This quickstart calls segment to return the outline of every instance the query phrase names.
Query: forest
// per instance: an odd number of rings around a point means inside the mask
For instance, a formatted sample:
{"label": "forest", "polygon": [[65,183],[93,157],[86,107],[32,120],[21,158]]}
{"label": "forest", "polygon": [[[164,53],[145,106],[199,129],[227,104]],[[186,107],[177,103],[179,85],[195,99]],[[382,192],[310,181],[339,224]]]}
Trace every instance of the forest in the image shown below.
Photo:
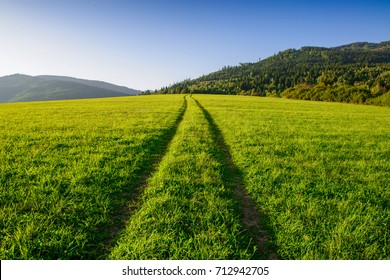
{"label": "forest", "polygon": [[390,106],[390,40],[380,43],[354,43],[333,48],[313,47],[303,47],[299,50],[293,49],[286,50],[256,63],[242,63],[238,66],[227,66],[216,72],[193,79],[188,79],[160,89],[154,93],[166,94],[171,93],[194,93],[250,95],[261,96],[272,96],[308,100],[341,102]]}

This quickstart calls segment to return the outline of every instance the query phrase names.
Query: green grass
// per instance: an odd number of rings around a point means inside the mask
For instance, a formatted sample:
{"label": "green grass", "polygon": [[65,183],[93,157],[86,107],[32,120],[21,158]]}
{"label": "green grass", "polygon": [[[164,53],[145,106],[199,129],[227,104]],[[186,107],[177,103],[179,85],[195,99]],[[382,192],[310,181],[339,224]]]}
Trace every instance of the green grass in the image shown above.
{"label": "green grass", "polygon": [[214,139],[210,126],[201,109],[192,98],[188,98],[188,107],[183,120],[178,129],[177,133],[157,170],[150,179],[142,199],[141,207],[136,214],[132,216],[126,228],[109,258],[118,259],[249,259],[254,252],[254,248],[250,245],[249,240],[244,234],[244,230],[240,224],[240,220],[237,203],[234,197],[233,190],[223,180],[226,172],[223,162],[223,155]]}
{"label": "green grass", "polygon": [[246,189],[256,202],[258,210],[268,217],[266,221],[273,245],[280,258],[287,259],[390,259],[389,239],[390,225],[390,109],[377,107],[286,100],[282,99],[199,95],[197,99],[210,112],[230,147],[235,163],[242,172]]}
{"label": "green grass", "polygon": [[[282,259],[390,259],[389,237],[390,227],[390,108],[254,97],[197,95],[183,99],[183,95],[164,95],[83,100],[6,104],[0,106],[0,259],[245,259],[270,257],[268,253]],[[245,188],[257,208],[259,228],[247,227],[245,203],[239,187]],[[253,247],[260,241],[269,245]]]}
{"label": "green grass", "polygon": [[120,216],[121,210],[128,201],[132,199],[132,193],[142,180],[142,176],[149,173],[153,164],[157,161],[175,130],[176,122],[183,104],[183,96],[167,97],[138,97],[75,101],[25,103],[0,105],[0,238],[1,242],[0,259],[77,259],[100,258],[107,250],[115,228],[121,221],[115,216]]}

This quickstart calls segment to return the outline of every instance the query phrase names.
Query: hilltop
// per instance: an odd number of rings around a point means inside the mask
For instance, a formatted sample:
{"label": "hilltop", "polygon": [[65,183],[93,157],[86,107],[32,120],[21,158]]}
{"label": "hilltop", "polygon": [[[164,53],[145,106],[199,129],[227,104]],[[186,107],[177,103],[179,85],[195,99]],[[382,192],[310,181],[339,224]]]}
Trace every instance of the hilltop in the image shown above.
{"label": "hilltop", "polygon": [[365,103],[383,105],[390,105],[390,40],[379,43],[358,42],[332,48],[314,47],[307,46],[299,49],[288,49],[256,63],[243,63],[238,66],[227,66],[216,72],[211,73],[192,80],[186,80],[161,89],[158,93],[202,93],[256,95],[261,96],[276,96],[299,99],[346,102],[355,103]]}
{"label": "hilltop", "polygon": [[120,96],[135,95],[140,93],[140,91],[121,86],[99,81],[94,81],[62,76],[31,76],[18,74],[0,77],[0,102],[12,102],[33,101],[56,100],[109,97]]}

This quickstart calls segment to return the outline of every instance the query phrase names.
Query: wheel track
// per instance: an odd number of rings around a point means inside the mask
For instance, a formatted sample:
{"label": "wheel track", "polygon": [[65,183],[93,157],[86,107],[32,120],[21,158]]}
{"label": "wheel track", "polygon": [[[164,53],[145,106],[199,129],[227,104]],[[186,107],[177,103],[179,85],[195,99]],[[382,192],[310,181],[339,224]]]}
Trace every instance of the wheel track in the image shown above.
{"label": "wheel track", "polygon": [[183,119],[184,116],[187,109],[187,94],[183,98],[183,104],[180,109],[178,117],[170,129],[165,134],[162,142],[159,146],[160,150],[159,156],[152,162],[148,163],[143,173],[139,175],[136,185],[131,188],[128,192],[122,193],[128,202],[116,211],[112,216],[113,226],[108,229],[104,229],[109,233],[104,243],[104,245],[98,256],[95,257],[98,259],[106,259],[106,257],[110,252],[117,240],[121,231],[125,228],[130,216],[140,207],[140,199],[150,177],[156,170],[167,151],[170,143],[176,134],[178,128]]}
{"label": "wheel track", "polygon": [[252,241],[256,244],[258,251],[252,258],[271,259],[279,259],[274,251],[267,247],[269,240],[267,236],[267,232],[261,224],[260,221],[267,219],[264,215],[261,215],[256,209],[255,204],[251,199],[245,189],[241,172],[234,163],[229,147],[224,139],[221,131],[211,115],[192,95],[189,96],[195,101],[197,105],[202,111],[209,125],[209,129],[214,137],[214,140],[220,148],[221,157],[221,161],[227,169],[224,175],[227,186],[231,187],[234,191],[234,193],[241,207],[240,211],[242,224],[247,231]]}
{"label": "wheel track", "polygon": [[[242,177],[240,172],[233,162],[229,148],[224,139],[220,130],[209,112],[191,95],[193,101],[191,106],[195,106],[199,108],[199,112],[204,118],[204,123],[211,136],[210,143],[215,143],[213,150],[210,155],[220,164],[222,173],[222,181],[228,191],[223,195],[228,195],[229,199],[232,203],[230,213],[226,212],[226,216],[236,217],[242,228],[237,236],[241,247],[239,248],[250,248],[257,247],[256,251],[247,257],[254,259],[276,259],[275,254],[268,249],[266,245],[268,241],[266,233],[262,228],[259,221],[261,217],[256,210],[243,185]],[[156,229],[150,228],[146,230],[140,230],[137,226],[137,219],[132,219],[133,215],[138,216],[138,211],[142,210],[142,204],[146,202],[143,194],[148,181],[153,175],[168,152],[170,144],[174,138],[177,130],[186,112],[187,106],[187,100],[185,99],[182,110],[172,130],[170,139],[167,143],[163,152],[151,171],[143,175],[140,186],[137,190],[136,198],[116,216],[120,219],[120,224],[114,228],[109,249],[115,249],[114,258],[126,258],[126,252],[132,252],[132,248],[137,248],[137,245],[126,248],[122,244],[130,244],[144,238],[149,239],[144,234],[152,234]],[[126,228],[127,222],[133,225],[130,229],[140,231],[131,236],[130,239],[123,239],[118,235]],[[188,254],[180,251],[173,255],[169,253],[161,254],[162,258],[182,258],[186,259]],[[118,240],[119,236],[122,246],[118,251],[118,247],[113,248],[114,242]],[[141,253],[142,258],[156,257],[156,255],[148,253],[145,255]],[[137,252],[134,256],[132,253],[130,259],[137,258]],[[166,250],[165,245],[161,244],[161,249]],[[173,231],[168,227],[163,230]],[[180,229],[185,232],[191,229]],[[229,257],[234,258],[235,254]],[[178,248],[182,245],[177,244]]]}
{"label": "wheel track", "polygon": [[189,100],[189,107],[179,128],[157,170],[148,181],[148,185],[142,195],[139,208],[130,218],[116,245],[112,250],[109,259],[234,259],[242,259],[261,258],[255,255],[255,244],[251,242],[240,222],[239,207],[237,200],[231,187],[226,184],[224,176],[225,165],[221,160],[221,154],[210,128],[209,123],[200,107],[193,99]]}

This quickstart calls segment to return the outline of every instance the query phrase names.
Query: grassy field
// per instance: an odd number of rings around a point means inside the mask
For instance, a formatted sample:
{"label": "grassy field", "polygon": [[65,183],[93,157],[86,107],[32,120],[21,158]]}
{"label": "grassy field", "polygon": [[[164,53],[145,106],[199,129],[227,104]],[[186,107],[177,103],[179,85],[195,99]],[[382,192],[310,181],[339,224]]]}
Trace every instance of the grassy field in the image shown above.
{"label": "grassy field", "polygon": [[210,96],[200,95],[196,97],[214,118],[231,150],[235,163],[242,172],[246,188],[263,217],[263,222],[267,227],[271,244],[281,259],[390,259],[389,235],[390,225],[390,108],[317,102],[306,102],[280,99],[227,96]]}
{"label": "grassy field", "polygon": [[240,224],[238,208],[231,185],[223,179],[227,176],[223,161],[223,154],[215,141],[210,126],[201,109],[192,98],[188,98],[188,107],[183,120],[178,129],[177,133],[159,167],[150,179],[142,199],[142,205],[138,212],[131,218],[127,227],[117,245],[109,258],[120,259],[249,259],[254,253],[254,248],[250,246],[249,239],[243,234],[244,230]]}
{"label": "grassy field", "polygon": [[125,215],[123,209],[127,202],[132,200],[133,191],[144,181],[142,177],[150,173],[152,168],[175,132],[177,120],[183,109],[183,96],[159,96],[153,98],[139,97],[50,102],[7,104],[0,105],[0,241],[0,259],[94,259],[102,257],[109,248],[118,230],[124,226],[121,216]]}
{"label": "grassy field", "polygon": [[155,96],[9,104],[0,104],[0,259],[246,259],[255,258],[308,259],[389,259],[390,205],[390,109],[379,107],[252,97],[199,95],[167,95]]}

